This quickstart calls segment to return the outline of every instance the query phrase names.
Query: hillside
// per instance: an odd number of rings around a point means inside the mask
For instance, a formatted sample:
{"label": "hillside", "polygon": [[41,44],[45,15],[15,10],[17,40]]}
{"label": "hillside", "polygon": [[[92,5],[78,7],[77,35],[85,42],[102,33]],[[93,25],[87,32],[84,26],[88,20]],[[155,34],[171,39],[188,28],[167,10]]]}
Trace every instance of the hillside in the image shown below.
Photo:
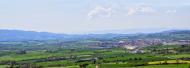
{"label": "hillside", "polygon": [[40,32],[28,31],[14,30],[0,30],[0,41],[17,41],[32,40],[47,40],[60,39],[64,38],[64,35],[51,33],[45,32]]}
{"label": "hillside", "polygon": [[164,31],[159,33],[148,34],[141,37],[148,38],[154,38],[167,39],[174,39],[175,40],[184,39],[188,40],[186,39],[190,39],[190,30],[172,30],[168,31]]}
{"label": "hillside", "polygon": [[59,39],[66,40],[74,40],[89,39],[102,40],[106,40],[123,39],[146,39],[150,38],[167,39],[190,39],[190,30],[175,30],[165,31],[157,33],[141,34],[92,34],[76,35],[59,34],[44,32],[27,31],[15,30],[0,30],[0,41],[17,41],[34,40],[58,40],[56,39],[61,40]]}

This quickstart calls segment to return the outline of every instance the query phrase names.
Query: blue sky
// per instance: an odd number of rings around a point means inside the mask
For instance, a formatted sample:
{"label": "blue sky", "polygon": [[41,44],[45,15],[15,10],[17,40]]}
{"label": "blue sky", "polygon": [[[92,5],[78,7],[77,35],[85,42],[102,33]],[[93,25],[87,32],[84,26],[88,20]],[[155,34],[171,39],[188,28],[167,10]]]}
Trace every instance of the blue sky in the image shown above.
{"label": "blue sky", "polygon": [[42,31],[58,33],[63,33],[76,34],[85,33],[108,32],[117,33],[119,30],[121,34],[124,31],[146,31],[150,30],[155,31],[155,30],[180,29],[190,29],[190,0],[3,0],[1,1],[0,2],[0,29],[14,29],[21,30],[38,31]]}

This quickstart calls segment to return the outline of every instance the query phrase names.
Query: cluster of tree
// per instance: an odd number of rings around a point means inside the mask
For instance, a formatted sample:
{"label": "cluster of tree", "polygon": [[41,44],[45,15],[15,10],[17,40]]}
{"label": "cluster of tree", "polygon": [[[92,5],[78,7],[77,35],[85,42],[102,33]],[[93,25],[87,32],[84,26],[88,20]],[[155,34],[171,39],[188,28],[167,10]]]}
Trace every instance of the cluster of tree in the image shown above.
{"label": "cluster of tree", "polygon": [[43,66],[35,65],[37,64],[27,63],[18,63],[15,61],[11,61],[7,64],[9,65],[5,68],[45,68]]}

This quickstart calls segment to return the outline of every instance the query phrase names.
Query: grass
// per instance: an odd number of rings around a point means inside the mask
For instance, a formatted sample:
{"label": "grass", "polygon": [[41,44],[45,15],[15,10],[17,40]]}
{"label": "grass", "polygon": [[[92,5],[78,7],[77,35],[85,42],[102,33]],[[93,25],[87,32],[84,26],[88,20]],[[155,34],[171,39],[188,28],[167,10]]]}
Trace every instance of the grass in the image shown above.
{"label": "grass", "polygon": [[133,67],[125,67],[128,68],[189,68],[189,64],[171,64],[167,65],[155,65],[145,66]]}
{"label": "grass", "polygon": [[172,58],[179,58],[186,57],[190,57],[190,54],[173,54],[169,55],[164,55]]}
{"label": "grass", "polygon": [[0,68],[6,68],[6,65],[0,65]]}
{"label": "grass", "polygon": [[[124,50],[115,49],[111,50],[107,49],[109,50],[81,50],[70,52],[70,50],[64,51],[66,50],[57,51],[52,53],[44,51],[31,51],[26,53],[28,54],[16,54],[12,53],[9,55],[5,55],[0,57],[0,61],[9,60],[13,60],[18,61],[18,62],[22,60],[26,60],[31,61],[28,59],[36,59],[52,57],[59,57],[61,56],[66,57],[70,57],[70,55],[73,55],[78,57],[74,60],[78,60],[88,58],[92,58],[95,56],[99,56],[103,59],[98,60],[101,62],[99,63],[105,63],[100,65],[100,68],[188,68],[189,65],[187,64],[176,64],[177,62],[174,58],[190,57],[190,54],[185,53],[179,54],[169,54],[165,55],[159,54],[155,55],[149,54],[133,54],[125,53]],[[35,62],[35,64],[45,67],[52,68],[79,68],[78,64],[76,62],[75,64],[73,60],[68,59],[68,60],[53,61],[45,62]],[[147,64],[148,62],[149,66],[142,66],[134,67],[130,67],[130,64],[144,64],[144,63]],[[94,65],[90,63],[87,68],[95,68],[95,65]],[[190,61],[184,61],[180,60],[178,63],[189,63],[190,65]],[[163,64],[166,62],[170,65],[160,65],[158,64]],[[0,66],[0,68],[5,68],[4,66]],[[171,57],[173,59],[170,59]],[[163,61],[166,60],[168,61]],[[170,58],[168,58],[169,56]],[[135,66],[137,65],[133,65]],[[117,63],[119,64],[116,64]]]}
{"label": "grass", "polygon": [[49,68],[81,68],[78,66],[68,66],[66,67],[46,67]]}
{"label": "grass", "polygon": [[101,65],[100,68],[189,68],[189,64],[175,64],[161,65],[155,65],[143,66],[129,67],[128,67],[123,64],[111,64],[113,65],[109,64],[111,65]]}
{"label": "grass", "polygon": [[[68,66],[66,67],[46,67],[49,68],[81,68],[78,66]],[[87,68],[95,68],[95,65],[91,64],[92,65],[88,65]]]}
{"label": "grass", "polygon": [[38,65],[46,67],[59,66],[70,66],[74,65],[74,63],[69,61],[63,60],[65,61],[55,61],[47,62],[43,62],[35,63]]}
{"label": "grass", "polygon": [[[125,66],[125,64],[120,65],[122,64],[112,64],[106,65],[108,64],[104,65],[106,64],[102,65],[101,64],[99,68],[189,68],[189,64],[175,64],[161,65],[155,65],[143,66],[129,67]],[[79,66],[68,66],[66,67],[47,67],[50,68],[79,68]],[[88,68],[95,68],[95,65],[90,65],[88,66],[86,67]]]}
{"label": "grass", "polygon": [[21,54],[23,55],[19,54],[13,54],[0,57],[0,61],[12,60],[17,61],[25,60],[34,59],[45,58],[53,56],[61,56],[65,54],[59,53],[48,53],[44,52],[32,51],[33,52],[29,52],[26,54]]}
{"label": "grass", "polygon": [[173,60],[168,60],[166,61],[158,61],[152,62],[148,62],[148,64],[153,65],[160,64],[164,64],[165,63],[170,64],[183,63],[188,63],[189,65],[190,61],[178,60],[179,61]]}

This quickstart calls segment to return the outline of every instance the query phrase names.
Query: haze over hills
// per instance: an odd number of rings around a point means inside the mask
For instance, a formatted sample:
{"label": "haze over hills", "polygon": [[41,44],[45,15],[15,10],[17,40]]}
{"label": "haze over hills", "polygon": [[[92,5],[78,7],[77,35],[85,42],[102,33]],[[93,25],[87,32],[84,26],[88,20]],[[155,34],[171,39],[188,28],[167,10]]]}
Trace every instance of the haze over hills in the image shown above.
{"label": "haze over hills", "polygon": [[1,37],[0,41],[17,41],[34,40],[70,40],[87,39],[111,39],[116,38],[120,39],[121,38],[134,39],[138,39],[153,38],[170,39],[190,39],[190,30],[172,30],[160,32],[154,33],[147,33],[131,34],[114,34],[110,33],[104,34],[88,34],[74,35],[64,34],[60,34],[45,32],[26,31],[18,30],[0,30],[0,39]]}
{"label": "haze over hills", "polygon": [[55,39],[59,39],[63,38],[63,34],[58,34],[45,32],[41,32],[29,31],[15,30],[0,30],[0,37],[1,37],[0,41],[15,41],[30,40],[48,40]]}

